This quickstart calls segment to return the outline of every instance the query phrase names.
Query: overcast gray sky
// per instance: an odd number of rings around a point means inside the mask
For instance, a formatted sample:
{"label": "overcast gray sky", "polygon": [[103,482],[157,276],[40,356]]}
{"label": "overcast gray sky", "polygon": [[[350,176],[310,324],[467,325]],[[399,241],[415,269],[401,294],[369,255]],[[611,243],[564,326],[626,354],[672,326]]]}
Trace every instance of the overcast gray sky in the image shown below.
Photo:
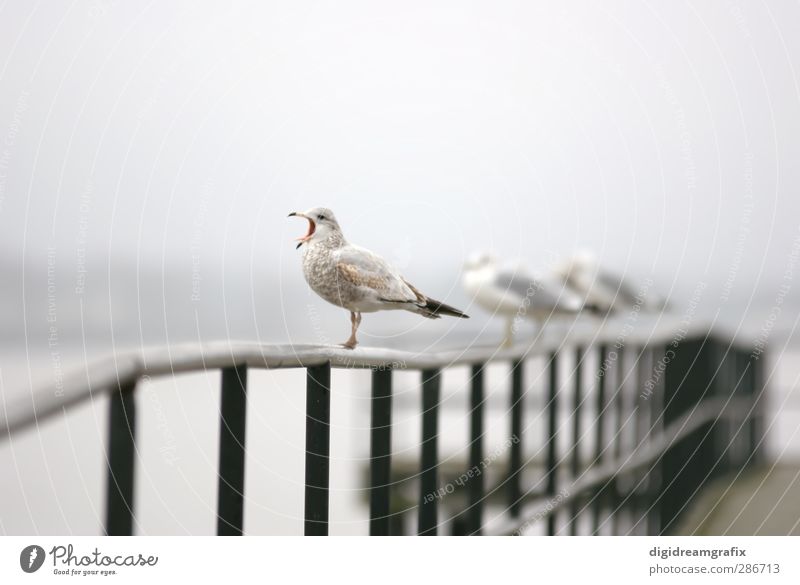
{"label": "overcast gray sky", "polygon": [[[291,239],[305,231],[302,222],[285,219],[287,212],[322,205],[334,208],[349,239],[389,256],[419,287],[462,304],[469,301],[458,287],[459,266],[472,249],[489,249],[538,267],[581,246],[595,249],[605,263],[633,276],[652,275],[664,293],[686,299],[700,280],[709,284],[709,297],[769,307],[783,278],[800,225],[800,94],[797,77],[800,9],[796,2],[738,3],[326,2],[129,3],[109,1],[28,3],[11,1],[0,10],[0,244],[10,277],[3,286],[7,307],[19,302],[23,258],[31,309],[43,315],[48,254],[56,268],[61,315],[76,313],[76,297],[112,300],[128,291],[135,272],[154,295],[189,300],[193,277],[207,299],[223,281],[229,291],[242,291],[243,304],[278,297],[292,303],[304,285]],[[128,309],[117,318],[140,319]]]}

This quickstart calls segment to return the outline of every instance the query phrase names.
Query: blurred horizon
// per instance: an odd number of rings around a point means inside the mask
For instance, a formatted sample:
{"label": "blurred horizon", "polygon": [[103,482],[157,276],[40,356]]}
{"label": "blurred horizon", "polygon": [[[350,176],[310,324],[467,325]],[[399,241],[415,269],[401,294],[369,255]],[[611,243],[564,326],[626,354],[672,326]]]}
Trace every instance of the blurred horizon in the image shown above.
{"label": "blurred horizon", "polygon": [[[0,310],[0,326],[5,332],[0,345],[12,346],[24,339],[30,351],[47,351],[51,327],[55,327],[60,345],[105,345],[113,338],[120,347],[228,339],[268,343],[330,343],[345,337],[349,327],[348,312],[319,299],[303,281],[299,253],[289,262],[297,265],[282,267],[286,277],[275,287],[270,274],[224,269],[225,276],[195,278],[191,266],[175,262],[168,268],[138,267],[133,263],[114,263],[113,268],[85,266],[85,272],[77,274],[71,270],[59,270],[60,264],[39,263],[26,267],[24,305],[22,301],[21,264],[14,269],[0,262],[0,270],[7,275],[21,276],[0,281],[0,297],[6,299]],[[432,296],[439,296],[470,313],[470,321],[449,320],[430,321],[406,312],[365,313],[364,331],[379,336],[371,339],[413,349],[413,340],[447,333],[450,338],[482,342],[474,335],[485,330],[489,341],[502,335],[505,318],[491,315],[473,302],[458,284],[460,267],[440,273],[424,281],[411,281]],[[724,301],[720,299],[721,287],[713,288],[705,280],[695,297],[689,289],[672,293],[668,318],[679,319],[694,299],[700,302],[693,312],[696,320],[714,321],[721,331],[740,330],[742,335],[755,337],[769,325],[768,336],[794,344],[798,341],[791,324],[800,313],[798,297],[787,297],[780,304],[780,321],[770,323],[771,290],[748,298],[740,291],[732,291]],[[634,284],[652,276],[644,274],[637,278],[629,272],[626,277]],[[537,329],[532,323],[523,330],[533,333]],[[49,284],[66,293],[54,294]],[[653,289],[662,293],[657,281]],[[616,319],[626,318],[624,311]]]}

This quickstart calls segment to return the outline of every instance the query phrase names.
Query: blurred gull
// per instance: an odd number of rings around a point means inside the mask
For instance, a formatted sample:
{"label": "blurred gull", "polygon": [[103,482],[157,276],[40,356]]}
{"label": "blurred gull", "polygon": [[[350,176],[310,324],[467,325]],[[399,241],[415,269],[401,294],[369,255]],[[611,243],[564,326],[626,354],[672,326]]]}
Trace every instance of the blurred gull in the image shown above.
{"label": "blurred gull", "polygon": [[350,311],[351,321],[351,336],[341,345],[352,350],[357,346],[356,336],[363,312],[374,312],[382,310],[406,310],[435,320],[442,315],[469,318],[466,314],[450,306],[426,296],[408,282],[381,257],[370,251],[347,242],[332,211],[325,208],[313,208],[305,212],[293,212],[288,216],[305,218],[309,222],[308,233],[299,239],[298,248],[303,247],[303,273],[312,290],[325,300]]}
{"label": "blurred gull", "polygon": [[522,269],[502,268],[493,256],[486,254],[476,254],[469,259],[464,267],[463,284],[464,288],[477,304],[491,313],[505,316],[508,320],[504,345],[509,346],[513,341],[513,335],[518,324],[524,318],[529,318],[540,324],[552,316],[575,315],[581,311],[584,303],[581,298],[562,283],[526,272]]}
{"label": "blurred gull", "polygon": [[657,312],[665,310],[667,306],[665,299],[659,297],[650,290],[651,281],[645,281],[638,288],[628,279],[602,268],[593,253],[586,251],[581,251],[570,257],[560,261],[554,267],[554,272],[561,281],[582,296],[587,304],[591,305],[603,313],[610,313],[639,306],[644,311]]}

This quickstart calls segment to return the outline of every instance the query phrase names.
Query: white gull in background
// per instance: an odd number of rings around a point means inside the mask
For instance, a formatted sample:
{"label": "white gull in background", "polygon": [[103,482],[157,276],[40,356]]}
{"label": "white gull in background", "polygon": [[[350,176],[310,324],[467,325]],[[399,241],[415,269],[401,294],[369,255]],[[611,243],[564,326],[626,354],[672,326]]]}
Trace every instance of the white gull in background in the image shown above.
{"label": "white gull in background", "polygon": [[554,316],[577,315],[584,307],[583,299],[568,287],[561,282],[528,272],[520,268],[503,268],[494,257],[488,254],[475,254],[465,263],[462,283],[465,290],[478,305],[494,315],[502,315],[508,320],[504,345],[511,345],[514,333],[520,322],[526,318],[531,319],[540,324]]}
{"label": "white gull in background", "polygon": [[347,242],[332,211],[325,208],[313,208],[305,212],[293,212],[288,216],[305,218],[309,224],[307,235],[299,238],[298,248],[303,247],[303,273],[310,287],[324,300],[350,311],[351,323],[351,336],[341,345],[352,350],[357,344],[357,332],[363,313],[385,310],[406,310],[434,320],[443,315],[468,318],[463,312],[425,295],[407,281],[381,257],[370,251]]}
{"label": "white gull in background", "polygon": [[638,287],[631,280],[601,267],[594,254],[588,251],[581,251],[570,257],[560,261],[554,267],[554,272],[561,281],[582,296],[587,304],[604,313],[620,312],[638,306],[642,311],[657,312],[666,310],[668,304],[652,290],[652,281],[644,280]]}

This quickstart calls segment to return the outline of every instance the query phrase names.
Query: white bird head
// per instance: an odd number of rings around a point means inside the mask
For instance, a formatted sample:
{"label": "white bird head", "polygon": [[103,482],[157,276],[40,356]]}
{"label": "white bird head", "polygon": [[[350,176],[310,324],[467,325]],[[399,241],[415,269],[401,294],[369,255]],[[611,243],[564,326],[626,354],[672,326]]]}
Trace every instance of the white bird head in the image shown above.
{"label": "white bird head", "polygon": [[315,207],[303,212],[291,212],[288,217],[302,217],[309,221],[308,232],[302,237],[297,239],[298,243],[297,248],[306,243],[311,243],[325,240],[332,234],[341,234],[341,229],[332,211],[329,209],[321,207]]}
{"label": "white bird head", "polygon": [[470,255],[464,265],[465,270],[479,270],[485,268],[496,266],[497,260],[491,254],[484,252],[477,252]]}
{"label": "white bird head", "polygon": [[568,280],[579,275],[585,275],[594,273],[597,269],[597,259],[595,254],[591,250],[585,249],[580,249],[570,257],[558,261],[553,267],[553,272],[563,280]]}

